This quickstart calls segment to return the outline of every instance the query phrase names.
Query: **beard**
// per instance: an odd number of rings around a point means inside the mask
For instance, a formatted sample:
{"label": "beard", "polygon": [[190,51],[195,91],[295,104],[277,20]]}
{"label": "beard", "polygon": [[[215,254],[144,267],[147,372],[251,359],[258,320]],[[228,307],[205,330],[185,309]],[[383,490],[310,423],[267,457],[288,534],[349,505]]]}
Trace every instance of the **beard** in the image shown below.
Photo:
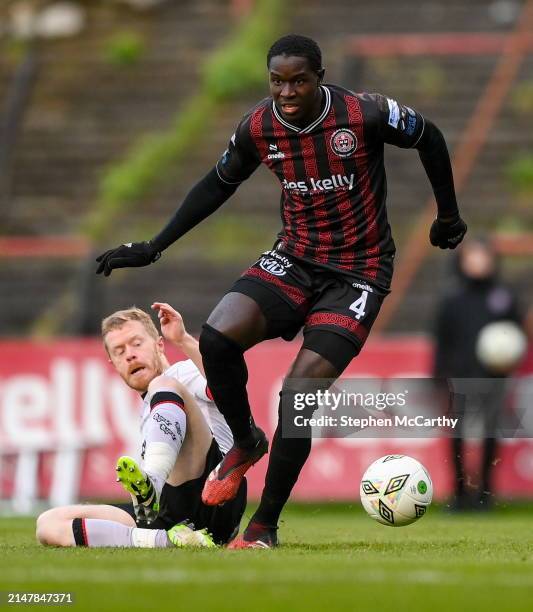
{"label": "beard", "polygon": [[143,393],[147,391],[148,387],[152,380],[163,373],[167,367],[166,361],[161,354],[155,353],[149,363],[143,366],[144,370],[141,370],[139,375],[131,374],[123,377],[125,383],[131,388],[139,393]]}

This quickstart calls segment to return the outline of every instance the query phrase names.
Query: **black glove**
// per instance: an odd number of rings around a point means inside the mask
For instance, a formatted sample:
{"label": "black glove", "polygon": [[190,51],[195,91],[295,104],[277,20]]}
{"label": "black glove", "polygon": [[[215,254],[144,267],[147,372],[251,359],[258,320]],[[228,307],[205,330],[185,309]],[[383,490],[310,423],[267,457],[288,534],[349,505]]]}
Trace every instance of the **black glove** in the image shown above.
{"label": "black glove", "polygon": [[430,241],[433,246],[443,249],[455,249],[457,246],[463,239],[467,231],[467,225],[458,215],[456,218],[448,221],[444,221],[438,218],[434,220],[430,229]]}
{"label": "black glove", "polygon": [[113,269],[127,267],[140,267],[148,265],[156,261],[161,257],[161,253],[155,249],[150,240],[145,242],[124,244],[114,249],[110,249],[95,259],[99,264],[96,273],[101,275],[102,271],[106,277],[110,275]]}

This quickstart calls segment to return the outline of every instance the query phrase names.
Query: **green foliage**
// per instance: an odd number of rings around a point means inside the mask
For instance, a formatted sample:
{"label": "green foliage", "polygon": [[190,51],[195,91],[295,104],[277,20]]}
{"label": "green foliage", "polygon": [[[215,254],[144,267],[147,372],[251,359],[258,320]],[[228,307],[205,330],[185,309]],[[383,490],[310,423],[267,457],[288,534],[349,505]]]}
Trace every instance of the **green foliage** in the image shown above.
{"label": "green foliage", "polygon": [[231,99],[257,88],[264,86],[266,78],[266,56],[268,49],[279,29],[279,24],[282,17],[283,3],[279,0],[261,0],[246,23],[227,44],[212,56],[205,66],[204,73],[206,90],[209,95],[220,101]]}
{"label": "green foliage", "polygon": [[[101,181],[99,198],[82,227],[82,232],[94,241],[102,241],[113,226],[113,221],[126,206],[130,209],[158,185],[164,183],[170,176],[176,180],[184,154],[197,144],[197,133],[208,130],[207,118],[214,119],[217,105],[226,100],[234,99],[265,81],[265,60],[267,48],[279,31],[283,5],[281,0],[259,0],[251,14],[241,22],[233,37],[208,59],[203,70],[203,79],[197,94],[176,117],[170,129],[164,133],[145,136],[134,145],[123,160],[110,168]],[[134,39],[122,39],[117,47],[122,50],[134,47]]]}
{"label": "green foliage", "polygon": [[505,174],[511,189],[518,194],[533,195],[533,154],[528,153],[524,153],[516,156],[506,165]]}
{"label": "green foliage", "polygon": [[523,233],[524,229],[524,220],[520,216],[509,214],[505,214],[496,220],[495,224],[491,224],[489,230],[495,230],[498,232],[508,234],[519,234]]}
{"label": "green foliage", "polygon": [[2,63],[13,68],[24,59],[30,47],[31,42],[21,39],[7,38],[0,42],[0,56],[2,59]]}
{"label": "green foliage", "polygon": [[[123,159],[109,168],[102,178],[97,199],[81,226],[80,232],[95,243],[109,240],[117,233],[116,229],[121,216],[135,207],[154,189],[169,180],[177,180],[185,154],[198,145],[197,134],[210,131],[209,120],[215,122],[217,109],[223,101],[234,99],[265,81],[265,59],[268,46],[278,34],[282,23],[282,6],[284,11],[283,18],[287,18],[287,6],[283,6],[281,0],[258,0],[251,14],[242,21],[231,38],[207,60],[202,72],[203,78],[197,94],[188,102],[165,132],[141,137]],[[234,236],[237,230],[233,221],[220,222],[206,229],[210,254],[219,261],[236,256]],[[71,310],[66,294],[34,322],[33,331],[39,335],[53,335]],[[135,62],[143,50],[142,42],[134,35],[122,35],[115,39],[110,57],[122,64]],[[241,244],[243,236],[249,242],[259,243],[263,236],[253,228],[247,230],[239,227]],[[198,242],[198,234],[194,238]]]}
{"label": "green foliage", "polygon": [[109,62],[118,66],[130,66],[138,63],[144,54],[145,46],[143,39],[136,32],[121,32],[113,36],[107,43],[105,49],[105,57]]}
{"label": "green foliage", "polygon": [[100,198],[81,228],[84,234],[96,241],[102,238],[110,229],[111,219],[122,211],[125,206],[135,202],[161,181],[163,177],[179,173],[179,162],[196,135],[205,128],[205,117],[214,112],[214,101],[202,95],[191,99],[181,115],[176,118],[174,126],[165,134],[144,136],[131,150],[126,159],[109,169],[102,181]]}
{"label": "green foliage", "polygon": [[533,115],[533,80],[526,80],[516,85],[511,94],[511,105],[514,111],[519,115]]}
{"label": "green foliage", "polygon": [[258,218],[252,215],[242,216],[225,210],[224,214],[216,215],[190,232],[180,240],[181,248],[174,251],[181,261],[186,253],[197,261],[206,261],[211,264],[223,265],[230,263],[242,262],[243,267],[252,260],[257,257],[257,253],[271,248],[272,237],[279,228],[276,224],[277,218],[271,219],[270,223],[258,222]]}
{"label": "green foliage", "polygon": [[[378,81],[384,81],[388,82],[391,79],[395,78],[400,72],[400,64],[397,57],[393,56],[375,57],[371,56],[363,60],[367,66],[367,72],[373,76]],[[362,61],[359,57],[356,61]]]}
{"label": "green foliage", "polygon": [[423,99],[427,101],[437,99],[449,85],[447,81],[445,72],[439,64],[432,61],[426,60],[421,64],[416,73],[414,87],[416,93]]}

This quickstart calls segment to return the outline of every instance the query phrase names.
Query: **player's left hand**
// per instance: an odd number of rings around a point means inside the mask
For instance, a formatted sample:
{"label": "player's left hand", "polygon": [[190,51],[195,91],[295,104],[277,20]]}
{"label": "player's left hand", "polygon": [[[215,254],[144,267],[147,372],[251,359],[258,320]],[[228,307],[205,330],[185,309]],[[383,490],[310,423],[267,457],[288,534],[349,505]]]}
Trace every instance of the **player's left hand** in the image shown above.
{"label": "player's left hand", "polygon": [[151,305],[152,309],[157,311],[163,337],[167,340],[171,342],[179,345],[186,335],[186,329],[181,315],[167,303],[162,303],[156,302]]}
{"label": "player's left hand", "polygon": [[127,267],[140,267],[148,265],[156,261],[161,257],[161,253],[156,250],[149,240],[144,242],[123,244],[116,248],[107,251],[96,258],[96,260],[99,264],[96,273],[101,275],[102,271],[106,277],[110,275],[113,269]]}
{"label": "player's left hand", "polygon": [[433,246],[443,249],[455,249],[463,239],[467,231],[467,224],[458,216],[454,219],[444,221],[444,220],[437,218],[434,220],[430,229],[430,241]]}

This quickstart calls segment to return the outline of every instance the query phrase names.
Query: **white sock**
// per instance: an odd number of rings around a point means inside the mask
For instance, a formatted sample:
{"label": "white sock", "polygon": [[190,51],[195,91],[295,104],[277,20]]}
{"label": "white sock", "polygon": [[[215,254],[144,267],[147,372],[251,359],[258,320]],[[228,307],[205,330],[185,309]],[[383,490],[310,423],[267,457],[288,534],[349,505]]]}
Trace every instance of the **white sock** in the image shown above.
{"label": "white sock", "polygon": [[131,535],[131,539],[133,547],[146,548],[164,548],[172,546],[172,544],[168,538],[166,531],[161,529],[155,530],[139,528],[132,528]]}
{"label": "white sock", "polygon": [[[129,547],[152,548],[163,548],[172,546],[168,538],[166,531],[162,529],[145,529],[134,527],[129,527],[118,522],[100,519],[88,519],[75,519],[73,523],[73,528],[76,544],[91,547]],[[79,522],[80,529],[76,530],[74,523]]]}
{"label": "white sock", "polygon": [[146,444],[144,456],[143,469],[150,478],[159,496],[164,484],[174,466],[185,437],[187,425],[187,420],[184,408],[184,402],[178,394],[170,391],[158,391],[151,397],[151,413],[143,428],[143,434]]}

